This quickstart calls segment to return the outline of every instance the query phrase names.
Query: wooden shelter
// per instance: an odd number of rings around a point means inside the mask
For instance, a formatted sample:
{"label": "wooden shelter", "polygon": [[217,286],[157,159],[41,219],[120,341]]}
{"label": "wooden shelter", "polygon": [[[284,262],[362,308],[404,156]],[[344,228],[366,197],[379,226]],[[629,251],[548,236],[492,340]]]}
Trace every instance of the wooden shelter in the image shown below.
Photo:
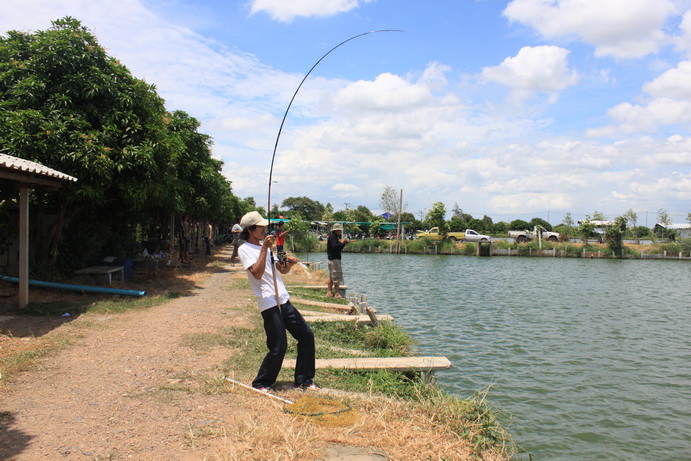
{"label": "wooden shelter", "polygon": [[17,182],[19,190],[19,294],[19,307],[23,308],[28,304],[29,270],[29,193],[31,189],[51,189],[55,190],[61,187],[63,181],[78,181],[76,178],[37,163],[0,153],[0,178]]}

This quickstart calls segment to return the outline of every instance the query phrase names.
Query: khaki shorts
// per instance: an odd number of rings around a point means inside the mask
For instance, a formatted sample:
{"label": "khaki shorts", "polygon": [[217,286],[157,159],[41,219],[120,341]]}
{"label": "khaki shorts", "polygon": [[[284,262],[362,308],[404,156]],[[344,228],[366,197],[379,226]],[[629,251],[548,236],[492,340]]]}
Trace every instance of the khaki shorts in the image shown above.
{"label": "khaki shorts", "polygon": [[329,277],[331,281],[336,283],[343,284],[343,276],[341,262],[341,259],[328,260]]}

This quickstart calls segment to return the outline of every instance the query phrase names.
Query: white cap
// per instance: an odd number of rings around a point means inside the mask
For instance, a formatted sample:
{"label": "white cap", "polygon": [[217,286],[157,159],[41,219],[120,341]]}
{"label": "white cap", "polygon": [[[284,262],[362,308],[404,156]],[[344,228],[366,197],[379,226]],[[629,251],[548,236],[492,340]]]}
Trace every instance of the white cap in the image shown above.
{"label": "white cap", "polygon": [[244,215],[241,220],[240,224],[243,228],[247,228],[253,225],[264,226],[268,226],[269,222],[261,216],[259,212],[253,211]]}

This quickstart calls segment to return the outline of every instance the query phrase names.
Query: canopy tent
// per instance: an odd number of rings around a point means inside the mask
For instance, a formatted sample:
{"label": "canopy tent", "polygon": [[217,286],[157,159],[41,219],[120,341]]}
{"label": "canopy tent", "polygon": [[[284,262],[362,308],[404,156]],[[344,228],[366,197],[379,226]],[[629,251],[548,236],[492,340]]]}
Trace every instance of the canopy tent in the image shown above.
{"label": "canopy tent", "polygon": [[63,181],[78,181],[76,178],[37,163],[0,153],[0,178],[18,182],[19,191],[19,307],[23,308],[28,304],[29,270],[28,264],[29,246],[29,191],[36,188],[51,189],[55,190],[61,187]]}

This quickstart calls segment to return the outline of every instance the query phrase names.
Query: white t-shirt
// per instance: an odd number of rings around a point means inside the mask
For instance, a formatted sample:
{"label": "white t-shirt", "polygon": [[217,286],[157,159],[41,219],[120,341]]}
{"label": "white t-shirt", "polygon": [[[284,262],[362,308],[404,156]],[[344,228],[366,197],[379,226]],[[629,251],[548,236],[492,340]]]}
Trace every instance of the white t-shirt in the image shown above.
{"label": "white t-shirt", "polygon": [[[260,280],[256,279],[248,270],[247,275],[253,292],[258,298],[258,306],[260,312],[276,306],[276,300],[272,273],[272,269],[276,271],[276,278],[281,305],[289,300],[289,295],[282,280],[280,272],[275,267],[271,268],[271,256],[267,253],[265,270]],[[260,258],[261,247],[252,243],[246,242],[239,247],[238,254],[243,266],[246,271]]]}

